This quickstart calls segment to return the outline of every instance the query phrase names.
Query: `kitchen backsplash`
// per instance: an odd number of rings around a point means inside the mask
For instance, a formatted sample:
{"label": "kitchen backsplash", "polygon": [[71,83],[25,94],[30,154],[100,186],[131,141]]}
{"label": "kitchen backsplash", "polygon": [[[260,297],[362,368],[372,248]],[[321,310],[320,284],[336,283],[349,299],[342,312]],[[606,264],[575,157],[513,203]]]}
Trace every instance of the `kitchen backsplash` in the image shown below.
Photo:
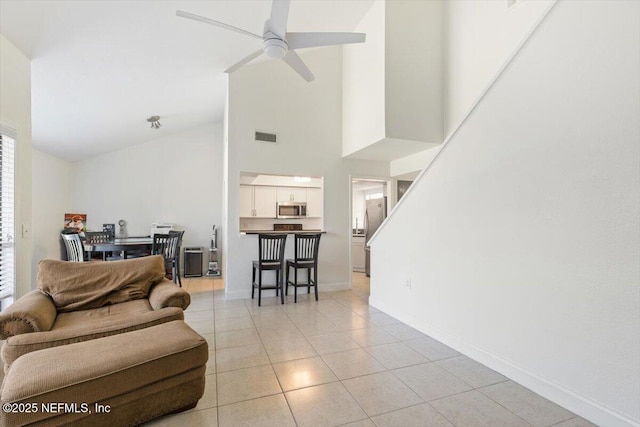
{"label": "kitchen backsplash", "polygon": [[280,219],[258,218],[244,218],[240,220],[240,231],[273,230],[273,224],[279,223],[284,224],[294,224],[298,223],[303,225],[303,230],[317,230],[322,229],[322,218],[290,219]]}

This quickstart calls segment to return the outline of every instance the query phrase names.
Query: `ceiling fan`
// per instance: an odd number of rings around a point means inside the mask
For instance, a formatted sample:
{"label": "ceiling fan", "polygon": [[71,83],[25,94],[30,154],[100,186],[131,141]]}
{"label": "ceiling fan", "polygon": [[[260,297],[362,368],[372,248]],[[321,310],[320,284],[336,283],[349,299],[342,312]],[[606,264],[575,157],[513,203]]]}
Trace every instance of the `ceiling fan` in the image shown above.
{"label": "ceiling fan", "polygon": [[224,72],[231,73],[263,54],[274,59],[282,59],[309,83],[316,78],[294,50],[306,48],[357,43],[365,42],[366,34],[362,33],[334,32],[286,32],[290,0],[273,0],[270,19],[265,20],[263,36],[215,20],[179,10],[176,11],[176,15],[182,17],[206,23],[260,39],[264,42],[262,48],[244,58],[229,68]]}

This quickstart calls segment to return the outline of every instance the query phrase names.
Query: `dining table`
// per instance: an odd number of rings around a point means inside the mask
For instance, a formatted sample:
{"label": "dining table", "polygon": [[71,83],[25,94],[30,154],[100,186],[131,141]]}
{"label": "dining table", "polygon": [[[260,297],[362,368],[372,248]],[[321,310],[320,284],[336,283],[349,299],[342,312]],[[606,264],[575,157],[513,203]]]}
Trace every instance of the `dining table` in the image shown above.
{"label": "dining table", "polygon": [[122,252],[122,258],[126,260],[128,252],[146,252],[150,254],[151,252],[153,242],[153,238],[149,236],[144,236],[140,237],[127,237],[115,238],[112,240],[95,243],[85,243],[84,248],[90,260],[93,252]]}

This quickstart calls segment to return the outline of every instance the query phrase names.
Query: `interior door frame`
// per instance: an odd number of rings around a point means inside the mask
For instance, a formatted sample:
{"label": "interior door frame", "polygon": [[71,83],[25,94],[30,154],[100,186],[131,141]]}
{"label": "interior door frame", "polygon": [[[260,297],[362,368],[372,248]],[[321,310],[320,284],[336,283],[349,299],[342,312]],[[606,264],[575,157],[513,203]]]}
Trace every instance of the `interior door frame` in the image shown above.
{"label": "interior door frame", "polygon": [[387,187],[387,217],[389,214],[393,206],[395,206],[397,200],[397,196],[395,186],[395,178],[389,176],[354,174],[349,174],[349,207],[348,211],[349,217],[347,233],[349,237],[349,278],[350,288],[353,289],[353,281],[352,277],[353,269],[353,256],[352,252],[353,236],[353,226],[352,222],[353,218],[353,180],[363,180],[378,181],[386,183]]}

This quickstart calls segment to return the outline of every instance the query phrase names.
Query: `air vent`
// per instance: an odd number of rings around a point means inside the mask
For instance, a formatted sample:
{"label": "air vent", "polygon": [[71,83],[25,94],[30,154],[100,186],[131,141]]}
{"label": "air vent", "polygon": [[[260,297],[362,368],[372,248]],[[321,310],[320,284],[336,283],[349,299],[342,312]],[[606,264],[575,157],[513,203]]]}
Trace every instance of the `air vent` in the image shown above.
{"label": "air vent", "polygon": [[255,134],[255,140],[258,141],[264,142],[277,143],[277,134],[275,133],[264,132],[260,131],[256,131]]}

